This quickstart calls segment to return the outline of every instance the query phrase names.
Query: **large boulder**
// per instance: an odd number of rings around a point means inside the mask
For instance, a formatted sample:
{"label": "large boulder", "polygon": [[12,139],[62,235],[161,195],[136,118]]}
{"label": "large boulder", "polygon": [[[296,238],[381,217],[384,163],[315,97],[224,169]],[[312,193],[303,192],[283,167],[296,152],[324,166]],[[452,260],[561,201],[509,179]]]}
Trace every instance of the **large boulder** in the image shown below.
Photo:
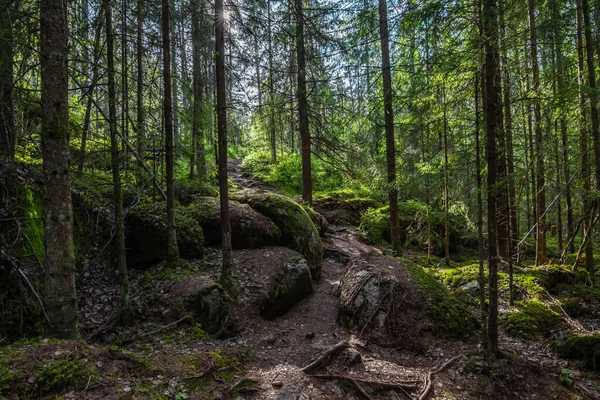
{"label": "large boulder", "polygon": [[[148,266],[158,264],[166,257],[167,247],[167,235],[166,206],[164,202],[150,204],[141,204],[129,211],[125,219],[126,233],[127,263],[132,266]],[[202,257],[203,253],[204,239],[202,229],[190,211],[186,207],[177,206],[175,211],[177,238],[179,253],[182,258],[193,259]]]}
{"label": "large boulder", "polygon": [[307,261],[313,279],[319,279],[322,265],[323,246],[318,232],[314,224],[303,207],[289,198],[266,191],[251,191],[247,190],[231,194],[232,199],[249,205],[255,210],[272,220],[281,231],[281,244],[299,252]]}
{"label": "large boulder", "polygon": [[334,225],[338,224],[356,226],[360,225],[361,216],[363,212],[370,208],[381,206],[378,202],[372,199],[357,197],[355,193],[348,192],[341,190],[326,194],[314,196],[313,205],[314,209],[320,213],[330,224]]}
{"label": "large boulder", "polygon": [[[239,249],[256,248],[279,245],[281,241],[281,233],[278,227],[268,218],[256,211],[247,204],[241,204],[235,201],[230,201],[229,206],[232,241],[232,245],[233,249]],[[205,244],[214,246],[220,245],[221,241],[220,206],[218,198],[206,197],[197,197],[189,207],[191,213],[201,226],[204,234]]]}
{"label": "large boulder", "polygon": [[313,290],[310,271],[306,260],[298,253],[290,249],[282,247],[270,247],[258,250],[245,250],[234,253],[233,262],[236,273],[240,278],[239,283],[239,294],[234,307],[234,314],[243,319],[258,312],[263,318],[271,320],[284,314],[301,300],[311,294]]}

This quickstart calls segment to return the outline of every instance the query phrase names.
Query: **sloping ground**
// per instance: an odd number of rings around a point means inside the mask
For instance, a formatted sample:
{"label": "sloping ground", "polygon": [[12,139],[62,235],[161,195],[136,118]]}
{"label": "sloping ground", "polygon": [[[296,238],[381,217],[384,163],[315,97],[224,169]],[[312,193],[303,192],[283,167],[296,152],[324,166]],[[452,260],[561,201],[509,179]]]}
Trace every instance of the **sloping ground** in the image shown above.
{"label": "sloping ground", "polygon": [[[91,339],[116,344],[120,347],[102,347],[79,342],[56,342],[14,345],[0,349],[0,394],[9,398],[122,399],[312,399],[349,399],[362,398],[385,399],[569,399],[600,398],[600,391],[587,377],[569,375],[581,384],[570,391],[560,384],[561,371],[572,368],[567,362],[557,360],[543,342],[514,338],[501,333],[502,355],[491,370],[482,360],[477,331],[463,339],[447,339],[425,309],[405,317],[407,329],[401,343],[383,346],[360,329],[349,330],[338,322],[340,281],[350,266],[363,265],[379,270],[402,271],[398,279],[407,280],[413,273],[425,274],[416,279],[430,306],[444,299],[443,294],[427,296],[427,285],[437,282],[417,265],[410,265],[411,274],[407,274],[408,260],[400,262],[363,243],[356,229],[344,226],[334,226],[325,236],[321,279],[313,284],[313,293],[299,302],[283,316],[269,321],[259,317],[250,297],[240,293],[233,307],[233,330],[221,332],[219,337],[209,337],[198,322],[189,317],[179,318],[160,302],[155,305],[144,303],[139,293],[144,285],[142,276],[133,276],[134,302],[139,311],[138,325],[128,328],[116,326],[107,330],[106,325],[116,319],[102,316],[111,313],[115,306],[108,298],[117,297],[115,271],[91,267],[86,270],[88,283],[81,297],[92,296],[100,301],[84,301],[81,319]],[[257,271],[261,263],[269,263],[269,257],[261,256],[260,249],[236,254],[236,273],[249,284],[239,290],[262,291],[261,276]],[[251,184],[265,191],[266,186],[234,166],[232,180],[243,189]],[[219,261],[218,253],[203,260],[203,268],[210,264],[217,270]],[[406,298],[406,308],[417,299]],[[416,259],[423,256],[412,252],[409,257]],[[305,369],[315,361],[323,360],[313,367]],[[249,277],[257,281],[254,288]],[[332,357],[323,358],[329,351]]]}

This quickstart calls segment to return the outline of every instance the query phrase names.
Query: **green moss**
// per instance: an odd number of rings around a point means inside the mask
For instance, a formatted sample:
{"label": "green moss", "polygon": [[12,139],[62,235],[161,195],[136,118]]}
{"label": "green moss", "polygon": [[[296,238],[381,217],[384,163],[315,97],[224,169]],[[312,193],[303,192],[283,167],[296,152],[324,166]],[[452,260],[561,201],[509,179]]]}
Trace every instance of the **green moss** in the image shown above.
{"label": "green moss", "polygon": [[169,262],[165,261],[154,267],[144,274],[141,279],[142,285],[147,289],[152,289],[157,282],[170,281],[180,281],[191,275],[204,271],[204,267],[201,261],[191,261],[179,259],[173,262]]}
{"label": "green moss", "polygon": [[195,197],[218,197],[218,189],[207,182],[197,180],[183,179],[175,181],[174,189],[175,199],[184,205],[188,205],[192,203]]}
{"label": "green moss", "polygon": [[59,360],[43,364],[42,367],[34,372],[35,380],[41,391],[46,393],[51,392],[75,385],[80,379],[87,379],[91,376],[95,376],[95,368],[85,360],[77,358],[73,360]]}
{"label": "green moss", "polygon": [[[159,263],[165,258],[167,249],[167,235],[166,206],[164,202],[149,204],[142,204],[129,211],[126,220],[126,228],[127,260],[129,264],[146,266]],[[180,257],[190,259],[201,258],[203,254],[204,239],[202,229],[192,214],[186,207],[176,206],[175,213],[177,240]]]}
{"label": "green moss", "polygon": [[307,261],[313,278],[319,278],[322,262],[323,246],[317,230],[304,208],[297,203],[286,197],[272,193],[260,192],[262,193],[246,192],[241,192],[231,196],[233,200],[248,204],[257,211],[272,220],[277,226],[281,232],[282,244],[302,254]]}
{"label": "green moss", "polygon": [[17,217],[21,219],[21,226],[23,238],[21,246],[20,255],[23,258],[33,253],[36,258],[43,264],[45,255],[44,234],[44,226],[42,206],[42,195],[29,186],[22,186],[18,198]]}
{"label": "green moss", "polygon": [[547,335],[559,327],[561,320],[561,316],[544,303],[537,299],[531,299],[533,300],[517,302],[518,311],[509,313],[501,318],[501,322],[510,333],[527,338],[532,338],[541,335]]}
{"label": "green moss", "polygon": [[209,338],[209,334],[199,325],[197,325],[192,328],[192,335],[197,339],[204,340]]}
{"label": "green moss", "polygon": [[563,358],[583,361],[586,367],[596,370],[600,369],[600,334],[585,336],[578,334],[574,334],[565,340],[559,341],[555,341],[551,343],[551,348],[556,351],[559,356]]}
{"label": "green moss", "polygon": [[469,336],[479,325],[477,318],[468,310],[467,306],[454,296],[426,270],[420,266],[407,259],[402,259],[402,263],[406,264],[413,278],[417,281],[427,300],[427,313],[436,326],[437,333],[443,336],[454,338],[461,338]]}

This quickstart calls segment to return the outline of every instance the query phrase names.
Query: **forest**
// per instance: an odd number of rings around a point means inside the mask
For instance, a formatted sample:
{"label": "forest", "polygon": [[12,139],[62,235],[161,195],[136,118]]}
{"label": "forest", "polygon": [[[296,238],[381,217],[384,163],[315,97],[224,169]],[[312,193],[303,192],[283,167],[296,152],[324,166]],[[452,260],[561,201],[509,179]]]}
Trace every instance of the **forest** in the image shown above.
{"label": "forest", "polygon": [[597,267],[600,256],[600,134],[598,77],[600,65],[600,1],[578,0],[247,0],[0,0],[0,399],[537,399],[600,399],[600,290]]}

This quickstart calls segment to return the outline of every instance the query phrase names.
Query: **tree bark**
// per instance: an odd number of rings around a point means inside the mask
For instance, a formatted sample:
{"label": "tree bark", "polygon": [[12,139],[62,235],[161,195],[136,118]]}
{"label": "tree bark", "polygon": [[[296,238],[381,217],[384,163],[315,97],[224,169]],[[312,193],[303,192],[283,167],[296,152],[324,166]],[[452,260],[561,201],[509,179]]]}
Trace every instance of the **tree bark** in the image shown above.
{"label": "tree bark", "polygon": [[[598,97],[596,89],[595,65],[594,60],[594,41],[592,37],[592,25],[590,21],[590,12],[588,0],[580,0],[583,17],[585,42],[586,46],[586,56],[588,80],[588,84],[590,91],[590,112],[593,147],[595,166],[596,190],[600,190],[600,133],[598,113]],[[595,272],[595,268],[593,260],[593,250],[589,254],[590,260],[586,257],[586,270],[593,276]],[[594,198],[593,203],[594,212],[598,212],[598,200]],[[591,215],[590,221],[595,221],[595,215]],[[589,229],[594,230],[594,225],[592,222]]]}
{"label": "tree bark", "polygon": [[144,80],[143,59],[144,55],[143,42],[143,21],[144,17],[143,12],[143,0],[137,0],[137,36],[136,40],[137,62],[137,113],[136,146],[138,155],[143,158],[145,147],[145,119],[143,99]]}
{"label": "tree bark", "polygon": [[12,19],[11,14],[13,9],[11,0],[0,0],[0,122],[0,157],[10,160],[14,159],[15,154],[16,134],[13,95],[14,78],[13,69],[14,58],[13,45],[14,47],[13,36]]}
{"label": "tree bark", "polygon": [[167,260],[172,261],[178,258],[179,254],[176,234],[175,217],[174,190],[174,171],[173,148],[174,135],[173,124],[173,115],[171,82],[171,67],[170,22],[169,0],[162,0],[162,34],[163,68],[164,102],[163,108],[164,116],[165,138],[165,159],[166,167],[167,195]]}
{"label": "tree bark", "polygon": [[493,354],[498,350],[498,331],[497,327],[498,309],[498,279],[497,272],[498,264],[496,199],[497,169],[497,139],[501,137],[502,121],[502,108],[500,96],[499,52],[498,41],[498,20],[496,0],[483,0],[482,21],[485,44],[485,97],[484,106],[486,141],[486,157],[488,166],[487,183],[487,198],[489,257],[488,265],[489,273],[489,304],[488,325],[489,351]]}
{"label": "tree bark", "polygon": [[197,0],[193,2],[192,19],[192,41],[193,75],[194,100],[193,105],[192,140],[193,147],[190,171],[191,169],[190,179],[193,175],[194,165],[196,164],[197,175],[200,180],[204,180],[206,175],[205,158],[204,122],[203,105],[204,83],[202,79],[202,60],[201,56],[202,50],[202,36],[200,23],[203,9],[202,4],[203,0]]}
{"label": "tree bark", "polygon": [[73,222],[71,194],[69,139],[68,86],[67,4],[59,0],[40,0],[40,55],[42,90],[41,94],[42,114],[42,141],[44,184],[44,196],[43,207],[45,227],[45,300],[47,314],[51,324],[50,331],[56,337],[66,339],[75,339],[79,337],[77,318],[78,310],[73,259]]}
{"label": "tree bark", "polygon": [[393,101],[391,81],[391,73],[389,51],[389,33],[386,0],[379,0],[379,14],[380,36],[382,56],[383,91],[384,97],[384,113],[386,136],[386,150],[387,170],[388,192],[390,207],[390,226],[392,247],[396,252],[401,253],[400,233],[398,223],[398,190],[396,184],[396,160],[393,107]]}
{"label": "tree bark", "polygon": [[312,186],[311,159],[311,140],[309,130],[309,122],[308,107],[306,85],[306,66],[305,55],[304,32],[304,23],[303,0],[295,0],[296,30],[296,45],[298,74],[297,85],[297,96],[301,145],[302,169],[302,200],[307,204],[312,205],[312,194],[313,190]]}
{"label": "tree bark", "polygon": [[122,320],[126,323],[130,322],[132,314],[131,308],[130,291],[126,258],[122,198],[122,191],[120,174],[119,155],[119,145],[117,131],[117,122],[116,99],[114,55],[114,41],[112,25],[112,8],[109,0],[106,0],[105,9],[107,45],[108,91],[109,117],[109,124],[111,144],[111,159],[116,230],[115,237],[115,243],[120,282],[120,293],[122,313]]}
{"label": "tree bark", "polygon": [[581,161],[582,203],[583,207],[582,217],[583,221],[583,236],[582,243],[577,254],[573,267],[576,271],[584,250],[585,254],[586,269],[593,269],[593,250],[591,242],[585,240],[590,234],[593,217],[592,206],[590,199],[591,182],[590,175],[589,146],[589,139],[587,131],[584,84],[585,86],[584,73],[584,58],[583,29],[584,29],[581,0],[576,0],[576,19],[577,41],[579,95],[578,101]]}
{"label": "tree bark", "polygon": [[532,73],[533,92],[535,97],[533,104],[534,110],[535,157],[536,173],[536,207],[537,211],[536,248],[536,265],[541,265],[547,261],[546,246],[546,233],[547,229],[546,225],[545,208],[545,175],[543,141],[541,105],[541,88],[539,74],[537,39],[535,20],[535,15],[534,0],[528,0],[528,11],[530,42],[530,58]]}
{"label": "tree bark", "polygon": [[215,0],[215,58],[216,80],[217,104],[217,129],[219,150],[218,148],[219,158],[218,162],[219,178],[220,205],[222,251],[223,255],[222,260],[221,284],[228,290],[232,288],[232,251],[228,191],[227,166],[228,159],[227,152],[227,124],[225,62],[224,15],[223,4],[223,0]]}

